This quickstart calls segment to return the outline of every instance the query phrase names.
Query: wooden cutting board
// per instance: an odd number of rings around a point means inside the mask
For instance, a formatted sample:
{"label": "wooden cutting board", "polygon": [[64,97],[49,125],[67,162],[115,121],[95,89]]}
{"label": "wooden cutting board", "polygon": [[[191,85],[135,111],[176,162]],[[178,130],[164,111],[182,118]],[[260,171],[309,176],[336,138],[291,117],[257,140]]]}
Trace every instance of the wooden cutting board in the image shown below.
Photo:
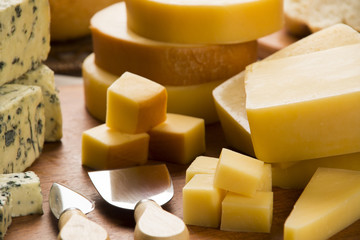
{"label": "wooden cutting board", "polygon": [[[45,240],[56,239],[58,231],[57,226],[57,221],[50,211],[48,203],[49,190],[53,182],[58,182],[64,184],[73,189],[96,201],[96,207],[94,211],[88,214],[88,218],[99,223],[108,231],[111,239],[133,239],[133,231],[135,224],[132,211],[118,209],[109,205],[98,195],[87,174],[88,169],[81,166],[81,134],[85,130],[100,124],[88,114],[84,106],[84,98],[82,85],[60,86],[60,98],[62,107],[64,136],[61,142],[46,144],[43,153],[29,169],[35,172],[40,178],[42,191],[44,199],[43,205],[44,215],[34,215],[14,218],[12,224],[8,230],[5,240],[15,240],[28,239]],[[189,226],[190,238],[194,240],[209,239],[245,239],[249,240],[278,239],[283,239],[283,225],[301,191],[297,190],[285,190],[274,187],[274,214],[271,234],[257,233],[247,233],[225,232],[217,229]],[[175,191],[174,198],[163,208],[182,218],[182,187],[184,186],[186,165],[167,164],[173,179]],[[207,156],[218,157],[222,147],[227,147],[220,124],[213,124],[206,127]],[[358,239],[360,231],[360,221],[357,222],[333,237],[332,239]]]}

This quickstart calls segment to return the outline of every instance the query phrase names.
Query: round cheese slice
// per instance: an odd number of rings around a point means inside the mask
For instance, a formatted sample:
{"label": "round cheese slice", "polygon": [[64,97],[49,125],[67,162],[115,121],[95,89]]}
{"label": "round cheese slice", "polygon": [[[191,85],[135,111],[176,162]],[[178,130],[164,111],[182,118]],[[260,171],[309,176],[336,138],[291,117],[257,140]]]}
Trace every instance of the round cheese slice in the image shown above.
{"label": "round cheese slice", "polygon": [[128,15],[128,26],[131,30],[140,35],[148,38],[160,41],[192,44],[197,43],[215,44],[236,43],[254,40],[261,37],[277,31],[281,29],[283,24],[283,0],[277,0],[190,0],[126,0],[127,11]]}
{"label": "round cheese slice", "polygon": [[[165,86],[168,94],[168,101],[167,112],[180,114],[203,118],[207,124],[217,122],[218,118],[213,101],[212,94],[213,89],[219,85],[224,81],[220,80],[218,81],[214,81],[207,83],[189,86]],[[120,77],[119,75],[112,74],[95,65],[95,54],[91,54],[83,61],[82,71],[85,95],[85,104],[88,111],[92,116],[104,122],[106,114],[106,101],[107,89],[114,81]]]}
{"label": "round cheese slice", "polygon": [[127,20],[125,3],[117,3],[95,14],[91,20],[91,27],[93,42],[93,46],[96,64],[103,69],[115,75],[120,75],[127,71],[131,72],[150,79],[163,85],[174,86],[200,84],[213,81],[224,80],[242,71],[249,64],[257,60],[257,41],[252,41],[239,44],[219,45],[196,45],[172,44],[159,42],[140,37],[127,29]]}

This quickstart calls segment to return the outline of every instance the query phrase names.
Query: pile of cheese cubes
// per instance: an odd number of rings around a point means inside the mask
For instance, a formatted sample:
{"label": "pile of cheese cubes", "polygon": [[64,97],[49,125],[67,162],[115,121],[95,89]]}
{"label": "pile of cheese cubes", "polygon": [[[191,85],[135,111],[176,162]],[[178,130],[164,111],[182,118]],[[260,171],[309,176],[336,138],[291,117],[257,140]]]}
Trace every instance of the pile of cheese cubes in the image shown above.
{"label": "pile of cheese cubes", "polygon": [[149,157],[155,160],[172,162],[186,164],[205,151],[205,124],[203,119],[176,114],[167,114],[167,93],[165,88],[161,85],[150,80],[129,72],[126,72],[109,87],[107,97],[107,108],[106,123],[83,132],[82,139],[82,164],[95,169],[111,169],[128,167],[145,164]]}
{"label": "pile of cheese cubes", "polygon": [[231,231],[256,232],[270,232],[272,222],[273,204],[273,198],[271,172],[271,166],[254,158],[223,148],[219,158],[200,156],[193,161],[186,172],[186,184],[183,190],[183,215],[185,224],[217,228],[220,226],[220,230]]}
{"label": "pile of cheese cubes", "polygon": [[188,1],[179,0],[173,1],[141,1],[127,0],[120,3],[115,4],[95,14],[91,20],[91,29],[94,53],[88,56],[83,65],[83,73],[85,84],[85,99],[86,107],[93,116],[101,120],[105,120],[106,90],[110,84],[126,71],[134,73],[152,80],[165,86],[168,92],[168,112],[183,114],[203,118],[207,124],[218,120],[211,93],[213,89],[225,80],[243,70],[249,64],[257,61],[257,38],[264,36],[278,30],[282,27],[282,0],[240,1],[233,2],[218,0],[209,2],[196,0]]}

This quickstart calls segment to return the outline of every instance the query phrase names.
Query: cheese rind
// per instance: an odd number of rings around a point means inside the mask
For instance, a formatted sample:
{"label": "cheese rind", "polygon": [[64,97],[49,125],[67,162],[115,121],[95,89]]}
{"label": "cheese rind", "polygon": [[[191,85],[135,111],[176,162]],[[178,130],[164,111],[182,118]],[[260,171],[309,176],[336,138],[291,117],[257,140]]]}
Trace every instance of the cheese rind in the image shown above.
{"label": "cheese rind", "polygon": [[120,132],[109,128],[104,124],[84,131],[82,135],[82,164],[91,168],[100,170],[130,167],[137,165],[142,165],[146,163],[148,158],[149,135],[145,133],[135,134],[129,134]]}
{"label": "cheese rind", "polygon": [[127,27],[127,19],[125,3],[118,3],[98,12],[91,20],[91,28],[96,65],[112,74],[119,76],[127,71],[140,75],[166,86],[183,86],[200,84],[228,79],[230,77],[243,70],[249,64],[257,60],[257,42],[253,41],[237,44],[215,45],[175,44],[153,41],[139,36],[131,32]]}
{"label": "cheese rind", "polygon": [[173,162],[182,164],[186,164],[194,160],[196,157],[205,152],[206,148],[205,139],[205,124],[203,119],[182,115],[168,113],[165,121],[151,129],[148,133],[150,135],[149,152],[150,159]]}
{"label": "cheese rind", "polygon": [[[244,83],[244,72],[242,72],[224,82],[214,89],[213,94],[216,108],[224,133],[227,142],[234,148],[251,156],[255,156],[253,145],[251,139],[250,129],[247,117],[245,104],[246,98]],[[282,49],[261,61],[273,60],[285,57],[297,55],[314,52],[351,44],[360,43],[360,34],[356,31],[348,26],[343,24],[338,24],[308,36]]]}
{"label": "cheese rind", "polygon": [[281,29],[283,22],[283,18],[282,14],[283,4],[283,0],[252,0],[244,1],[240,0],[230,1],[219,0],[207,1],[200,0],[190,1],[177,0],[173,1],[157,0],[146,1],[134,0],[125,0],[126,4],[129,29],[142,36],[159,41],[192,44],[192,43],[213,44],[235,43],[255,40],[261,37]]}
{"label": "cheese rind", "polygon": [[295,204],[292,211],[286,220],[284,226],[284,240],[297,239],[328,239],[335,234],[348,226],[360,218],[360,208],[359,204],[360,198],[360,172],[348,170],[323,168],[319,168],[314,175]]}
{"label": "cheese rind", "polygon": [[40,179],[35,173],[31,171],[26,172],[22,173],[0,174],[0,190],[3,192],[8,192],[11,194],[12,204],[12,217],[23,216],[34,214],[43,214],[42,204],[43,202],[43,198],[40,185]]}
{"label": "cheese rind", "polygon": [[261,178],[262,178],[264,169],[264,162],[256,159],[236,152],[225,148],[223,148],[220,155],[219,160],[215,174],[214,182],[214,186],[225,190],[240,194],[247,196],[253,196],[256,191],[259,187]]}
{"label": "cheese rind", "polygon": [[49,68],[45,65],[41,65],[41,66],[33,70],[28,72],[11,82],[11,83],[25,85],[33,85],[41,87],[44,101],[45,109],[45,142],[52,142],[60,140],[62,137],[62,118],[60,102],[58,90],[55,86],[54,76],[54,72]]}
{"label": "cheese rind", "polygon": [[45,131],[44,127],[45,123],[44,104],[42,96],[41,88],[36,86],[26,86],[15,84],[6,84],[0,87],[0,115],[0,157],[1,161],[0,166],[0,173],[4,173],[21,172],[31,165],[40,154],[43,148],[44,143]]}
{"label": "cheese rind", "polygon": [[293,161],[360,152],[360,111],[360,71],[358,67],[360,60],[360,43],[327,50],[269,61],[255,63],[247,68],[245,77],[246,95],[246,108],[256,157],[266,162],[276,162]]}
{"label": "cheese rind", "polygon": [[12,221],[12,201],[11,194],[8,192],[1,192],[0,195],[0,239],[4,239],[6,233],[9,226],[11,225]]}
{"label": "cheese rind", "polygon": [[143,77],[126,71],[123,75],[110,85],[107,91],[106,125],[111,128],[128,133],[140,133],[149,131],[152,128],[166,120],[167,102],[167,93],[165,88],[159,84]]}
{"label": "cheese rind", "polygon": [[[222,80],[195,85],[183,86],[165,86],[168,94],[167,109],[169,113],[187,115],[204,119],[207,124],[217,122],[218,119],[211,93],[214,88],[220,84]],[[106,97],[107,89],[119,76],[110,73],[97,66],[94,61],[95,55],[92,53],[83,61],[82,72],[84,82],[85,104],[88,111],[92,116],[104,122],[106,117]]]}
{"label": "cheese rind", "polygon": [[18,0],[16,1],[5,1],[0,2],[0,86],[19,77],[29,70],[34,69],[42,63],[47,57],[50,50],[50,31],[49,27],[50,23],[50,10],[48,0],[39,0],[35,1],[31,0]]}

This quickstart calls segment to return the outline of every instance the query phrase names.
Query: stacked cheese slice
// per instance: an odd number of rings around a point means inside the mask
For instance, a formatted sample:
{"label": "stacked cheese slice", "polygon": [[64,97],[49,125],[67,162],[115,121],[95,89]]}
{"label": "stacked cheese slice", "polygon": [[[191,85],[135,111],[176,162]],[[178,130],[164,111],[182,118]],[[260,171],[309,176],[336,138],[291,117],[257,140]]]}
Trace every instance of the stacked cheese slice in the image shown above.
{"label": "stacked cheese slice", "polygon": [[107,91],[107,100],[106,123],[88,130],[83,133],[82,138],[82,164],[94,169],[109,169],[129,167],[136,165],[141,165],[147,163],[149,154],[152,159],[160,161],[168,161],[182,164],[186,164],[205,151],[205,125],[203,119],[177,114],[167,114],[167,92],[164,86],[143,77],[126,71],[123,75],[111,84]]}
{"label": "stacked cheese slice", "polygon": [[0,100],[1,104],[0,109],[0,173],[21,172],[31,165],[41,152],[45,141],[58,141],[62,135],[61,113],[58,95],[54,85],[54,73],[41,62],[47,58],[50,47],[50,36],[49,32],[50,12],[48,1],[44,0],[36,1],[23,0],[19,1],[7,1],[0,4]]}
{"label": "stacked cheese slice", "polygon": [[[144,1],[131,0],[115,4],[95,14],[91,20],[91,28],[93,40],[94,54],[84,61],[83,74],[85,85],[86,107],[92,115],[101,120],[105,121],[106,88],[125,71],[131,72],[150,79],[165,86],[168,92],[168,112],[204,118],[207,124],[218,120],[211,93],[214,88],[226,79],[241,71],[249,64],[257,60],[257,38],[275,31],[281,27],[282,21],[282,1],[278,0],[262,1],[236,1],[232,3],[221,0],[209,3],[202,1]],[[97,103],[91,100],[96,95]]]}

